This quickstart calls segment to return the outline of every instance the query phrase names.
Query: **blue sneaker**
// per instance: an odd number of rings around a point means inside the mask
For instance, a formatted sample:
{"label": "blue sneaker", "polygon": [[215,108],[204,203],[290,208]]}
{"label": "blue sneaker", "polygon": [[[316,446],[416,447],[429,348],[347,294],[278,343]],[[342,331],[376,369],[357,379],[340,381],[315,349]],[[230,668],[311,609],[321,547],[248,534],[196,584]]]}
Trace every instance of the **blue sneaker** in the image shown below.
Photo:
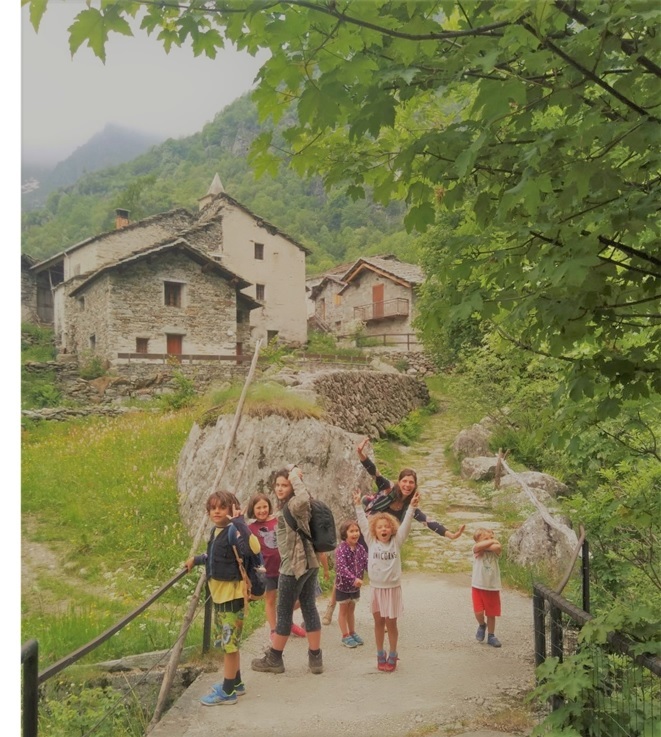
{"label": "blue sneaker", "polygon": [[485,624],[480,624],[477,629],[475,637],[478,642],[483,642],[485,638],[487,625]]}
{"label": "blue sneaker", "polygon": [[342,645],[349,648],[355,648],[359,645],[358,644],[351,635],[347,635],[349,636],[342,637]]}
{"label": "blue sneaker", "polygon": [[489,634],[487,640],[487,644],[491,646],[496,648],[500,648],[501,647],[501,643],[497,637],[493,634]]}
{"label": "blue sneaker", "polygon": [[217,690],[215,686],[209,694],[199,699],[201,704],[208,706],[221,705],[229,705],[236,704],[238,700],[237,696],[235,692],[229,695],[224,692],[221,688]]}
{"label": "blue sneaker", "polygon": [[[246,694],[246,689],[245,685],[242,681],[240,684],[234,686],[234,693],[238,696],[242,696]],[[218,693],[222,692],[222,681],[213,685],[211,691]]]}
{"label": "blue sneaker", "polygon": [[359,646],[364,645],[364,640],[355,632],[350,635],[353,639]]}

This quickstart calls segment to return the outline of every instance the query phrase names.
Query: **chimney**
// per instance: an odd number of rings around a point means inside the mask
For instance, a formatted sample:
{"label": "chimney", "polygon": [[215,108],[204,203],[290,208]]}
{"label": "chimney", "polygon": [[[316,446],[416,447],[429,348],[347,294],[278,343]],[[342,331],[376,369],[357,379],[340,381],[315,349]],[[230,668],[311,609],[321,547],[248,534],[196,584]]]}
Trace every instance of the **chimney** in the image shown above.
{"label": "chimney", "polygon": [[115,217],[115,223],[116,229],[120,229],[127,226],[130,222],[129,217],[129,210],[119,208],[115,210],[116,219]]}

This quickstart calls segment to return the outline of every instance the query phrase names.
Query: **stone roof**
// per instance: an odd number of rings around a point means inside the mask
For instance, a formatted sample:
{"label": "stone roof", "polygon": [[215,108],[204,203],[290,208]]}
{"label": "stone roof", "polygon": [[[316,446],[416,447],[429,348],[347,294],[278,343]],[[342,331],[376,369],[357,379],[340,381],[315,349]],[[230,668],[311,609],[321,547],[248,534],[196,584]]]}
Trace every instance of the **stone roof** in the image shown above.
{"label": "stone roof", "polygon": [[420,284],[424,281],[424,274],[421,268],[416,265],[400,261],[393,257],[360,257],[342,276],[342,281],[349,282],[359,275],[363,270],[368,269],[373,271],[377,271],[385,275],[405,282],[412,286]]}
{"label": "stone roof", "polygon": [[[121,229],[122,233],[128,232],[164,221],[180,217],[188,220],[190,225],[195,224],[195,216],[184,208],[178,208],[163,213],[159,213],[128,224]],[[88,238],[73,245],[35,264],[33,268],[37,271],[41,270],[64,258],[64,256],[83,247],[111,236],[115,235],[119,232],[117,228],[116,228]]]}
{"label": "stone roof", "polygon": [[224,200],[241,210],[253,218],[258,226],[263,228],[272,235],[276,234],[281,236],[308,255],[312,253],[310,249],[304,246],[279,228],[251,211],[250,209],[233,198],[223,191],[214,196],[216,197],[204,207],[200,214],[200,218],[204,217],[213,206],[220,200]]}
{"label": "stone roof", "polygon": [[[220,276],[233,284],[239,290],[249,287],[253,284],[247,281],[222,265],[216,260],[200,250],[192,246],[183,237],[177,237],[137,250],[126,256],[104,265],[89,275],[83,278],[83,281],[70,292],[70,296],[75,296],[83,291],[93,282],[105,274],[120,268],[169,251],[181,251],[207,269],[214,271]],[[240,296],[243,302],[249,305],[252,310],[264,305],[241,292]]]}

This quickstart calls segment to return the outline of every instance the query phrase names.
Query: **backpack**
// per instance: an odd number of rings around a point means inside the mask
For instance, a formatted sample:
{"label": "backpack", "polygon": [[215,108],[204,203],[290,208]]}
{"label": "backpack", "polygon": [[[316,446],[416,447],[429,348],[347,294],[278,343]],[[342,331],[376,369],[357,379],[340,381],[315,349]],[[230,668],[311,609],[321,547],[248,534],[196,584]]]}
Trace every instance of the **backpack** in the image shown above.
{"label": "backpack", "polygon": [[283,513],[285,520],[290,527],[312,543],[315,552],[332,552],[337,546],[336,526],[333,514],[329,506],[318,499],[311,499],[310,536],[299,528],[287,504],[283,508]]}
{"label": "backpack", "polygon": [[[233,551],[243,580],[246,588],[246,600],[251,601],[259,600],[264,597],[266,586],[266,573],[262,553],[254,553],[249,549],[248,554],[242,556],[237,549],[236,544],[232,544]],[[233,536],[233,540],[237,539]]]}

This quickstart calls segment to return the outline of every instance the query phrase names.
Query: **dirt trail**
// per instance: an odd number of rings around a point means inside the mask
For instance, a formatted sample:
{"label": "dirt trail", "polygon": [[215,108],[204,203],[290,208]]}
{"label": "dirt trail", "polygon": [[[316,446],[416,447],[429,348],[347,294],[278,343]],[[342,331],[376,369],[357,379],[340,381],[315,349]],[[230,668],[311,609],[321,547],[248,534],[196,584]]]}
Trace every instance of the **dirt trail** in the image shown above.
{"label": "dirt trail", "polygon": [[377,672],[371,615],[368,610],[369,591],[366,586],[356,611],[357,630],[365,640],[365,646],[354,649],[342,648],[337,623],[323,628],[322,641],[325,670],[319,677],[307,672],[307,643],[291,637],[284,654],[286,673],[279,675],[251,672],[250,659],[261,656],[268,637],[264,627],[248,638],[242,650],[242,672],[248,693],[232,707],[203,707],[198,701],[220,677],[217,673],[203,673],[175,704],[151,733],[152,737],[209,737],[223,734],[282,737],[360,735],[364,737],[421,737],[425,735],[461,735],[477,737],[527,733],[523,696],[533,685],[532,605],[528,597],[507,589],[502,593],[503,615],[496,628],[504,647],[497,649],[475,642],[475,623],[470,603],[471,530],[483,524],[498,529],[484,502],[448,470],[442,450],[461,428],[448,427],[442,413],[433,417],[420,441],[406,455],[406,462],[417,470],[422,494],[421,508],[454,530],[464,521],[468,532],[454,542],[442,539],[415,522],[411,536],[414,545],[403,580],[404,615],[400,621],[400,661],[395,674]]}

